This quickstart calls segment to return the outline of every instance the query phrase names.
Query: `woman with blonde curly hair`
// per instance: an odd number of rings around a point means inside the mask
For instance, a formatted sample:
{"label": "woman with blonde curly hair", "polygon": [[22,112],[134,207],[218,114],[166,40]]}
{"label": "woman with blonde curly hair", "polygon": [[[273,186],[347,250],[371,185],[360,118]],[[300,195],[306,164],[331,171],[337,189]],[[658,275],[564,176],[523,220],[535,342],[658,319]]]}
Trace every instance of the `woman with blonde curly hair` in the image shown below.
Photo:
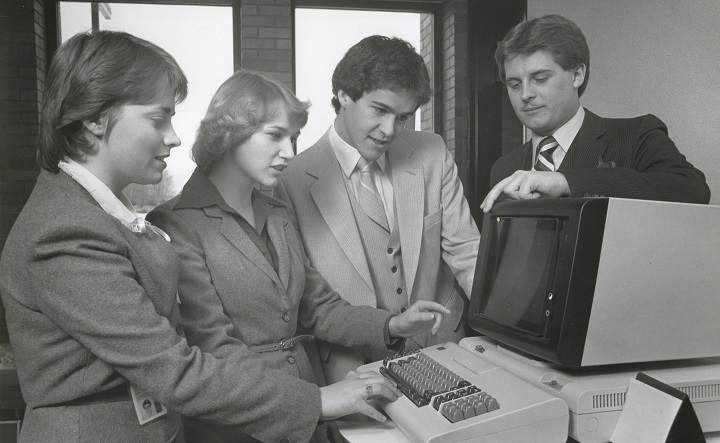
{"label": "woman with blonde curly hair", "polygon": [[[398,317],[371,307],[355,307],[342,300],[310,265],[286,204],[262,194],[257,188],[273,189],[294,153],[294,143],[307,120],[309,104],[299,100],[283,86],[256,73],[240,70],[224,83],[216,93],[202,122],[192,152],[198,166],[180,195],[152,211],[147,218],[168,233],[180,254],[182,268],[179,287],[180,309],[189,342],[219,357],[225,355],[229,338],[241,342],[254,354],[256,364],[268,371],[264,376],[249,378],[240,373],[237,378],[253,384],[256,393],[281,389],[291,398],[302,396],[307,404],[291,416],[300,429],[313,430],[318,423],[358,411],[383,422],[385,417],[366,401],[372,398],[396,399],[399,394],[395,386],[377,373],[350,373],[343,381],[319,388],[310,359],[303,345],[315,337],[347,346],[368,346],[385,351],[403,346],[403,339],[430,328],[438,330],[448,310],[434,302],[418,302]],[[225,425],[185,418],[185,436],[190,441],[255,441],[252,428]],[[276,414],[276,399],[258,396],[254,409],[256,415]],[[322,441],[327,438],[324,428],[319,427],[312,440]]]}

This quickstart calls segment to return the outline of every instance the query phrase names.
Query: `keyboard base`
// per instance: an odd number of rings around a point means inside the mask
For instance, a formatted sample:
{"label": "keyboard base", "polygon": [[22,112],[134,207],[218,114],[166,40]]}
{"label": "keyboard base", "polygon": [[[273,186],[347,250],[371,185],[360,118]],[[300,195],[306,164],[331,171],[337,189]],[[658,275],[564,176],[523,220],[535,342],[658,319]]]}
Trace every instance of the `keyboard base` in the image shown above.
{"label": "keyboard base", "polygon": [[[419,407],[405,396],[396,401],[382,404],[384,411],[412,442],[423,443],[486,442],[567,442],[569,419],[568,408],[564,401],[547,393],[503,369],[480,358],[471,352],[452,342],[423,349],[421,352],[496,399],[500,405],[499,409],[452,423],[430,405]],[[358,370],[372,370],[378,372],[384,362],[376,362],[363,366]]]}

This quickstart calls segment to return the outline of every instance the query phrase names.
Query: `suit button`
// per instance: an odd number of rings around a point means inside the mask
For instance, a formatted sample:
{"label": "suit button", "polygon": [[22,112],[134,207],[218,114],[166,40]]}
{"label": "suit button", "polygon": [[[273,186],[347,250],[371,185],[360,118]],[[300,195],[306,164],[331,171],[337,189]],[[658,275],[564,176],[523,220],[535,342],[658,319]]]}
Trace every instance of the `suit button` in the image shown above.
{"label": "suit button", "polygon": [[285,322],[289,322],[290,320],[290,315],[288,313],[284,313],[282,316],[283,321]]}
{"label": "suit button", "polygon": [[397,271],[397,266],[393,266],[391,269],[392,274],[393,273],[396,273]]}
{"label": "suit button", "polygon": [[184,330],[182,324],[178,323],[176,327],[176,331],[178,335],[183,335]]}
{"label": "suit button", "polygon": [[291,364],[295,364],[295,358],[292,356],[288,356],[287,359],[288,363]]}
{"label": "suit button", "polygon": [[387,252],[389,253],[387,254],[391,254],[393,253],[393,249],[392,248],[388,248]]}
{"label": "suit button", "polygon": [[399,294],[402,294],[403,290],[402,288],[397,288],[396,292]]}

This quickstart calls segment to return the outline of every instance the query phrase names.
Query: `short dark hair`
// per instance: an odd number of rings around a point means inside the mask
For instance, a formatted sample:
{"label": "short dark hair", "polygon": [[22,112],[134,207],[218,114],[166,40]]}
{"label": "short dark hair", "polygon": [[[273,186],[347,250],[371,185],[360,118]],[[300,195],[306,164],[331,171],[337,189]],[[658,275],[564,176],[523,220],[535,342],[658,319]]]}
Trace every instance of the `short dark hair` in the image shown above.
{"label": "short dark hair", "polygon": [[505,83],[505,72],[504,63],[507,58],[519,55],[529,55],[540,50],[546,50],[552,54],[556,62],[565,70],[573,69],[584,63],[585,67],[585,79],[578,92],[581,97],[589,81],[590,69],[590,59],[589,50],[585,36],[578,26],[570,20],[560,15],[547,15],[535,19],[523,22],[512,28],[498,45],[495,54],[495,59],[499,70],[500,80]]}
{"label": "short dark hair", "polygon": [[207,174],[214,164],[229,151],[235,148],[252,136],[263,125],[282,112],[286,113],[289,121],[302,127],[307,123],[309,103],[301,101],[286,87],[275,81],[255,72],[239,70],[223,83],[216,92],[200,125],[192,150],[193,158],[202,172]]}
{"label": "short dark hair", "polygon": [[367,92],[382,89],[396,91],[405,90],[414,96],[420,105],[427,103],[432,95],[428,71],[423,59],[415,50],[411,44],[400,38],[375,35],[363,39],[350,48],[336,67],[332,77],[332,87],[333,97],[331,102],[336,112],[340,111],[340,104],[337,98],[338,91],[342,90],[355,102]]}
{"label": "short dark hair", "polygon": [[58,162],[66,157],[78,157],[90,152],[93,146],[84,133],[83,121],[96,121],[101,118],[107,118],[107,130],[109,135],[120,107],[127,104],[146,104],[170,90],[174,95],[176,103],[182,102],[187,96],[187,78],[173,57],[157,45],[124,32],[102,31],[76,34],[58,48],[53,57],[47,76],[45,93],[41,113],[37,160],[41,167],[51,172],[58,172]]}

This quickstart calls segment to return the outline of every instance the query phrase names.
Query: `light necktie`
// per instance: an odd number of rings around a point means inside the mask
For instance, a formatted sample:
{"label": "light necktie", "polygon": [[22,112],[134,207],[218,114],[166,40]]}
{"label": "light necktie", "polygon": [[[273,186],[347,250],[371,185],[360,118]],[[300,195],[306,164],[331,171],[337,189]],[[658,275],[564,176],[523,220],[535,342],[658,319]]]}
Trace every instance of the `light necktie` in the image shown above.
{"label": "light necktie", "polygon": [[374,176],[377,165],[374,161],[370,162],[361,157],[358,162],[357,168],[360,173],[360,185],[358,191],[358,199],[361,207],[367,216],[385,230],[389,233],[389,226],[383,203],[381,199],[377,188],[375,184]]}
{"label": "light necktie", "polygon": [[560,144],[551,136],[542,139],[538,145],[538,151],[534,168],[537,171],[548,171],[552,172],[556,170],[553,160],[553,154]]}

